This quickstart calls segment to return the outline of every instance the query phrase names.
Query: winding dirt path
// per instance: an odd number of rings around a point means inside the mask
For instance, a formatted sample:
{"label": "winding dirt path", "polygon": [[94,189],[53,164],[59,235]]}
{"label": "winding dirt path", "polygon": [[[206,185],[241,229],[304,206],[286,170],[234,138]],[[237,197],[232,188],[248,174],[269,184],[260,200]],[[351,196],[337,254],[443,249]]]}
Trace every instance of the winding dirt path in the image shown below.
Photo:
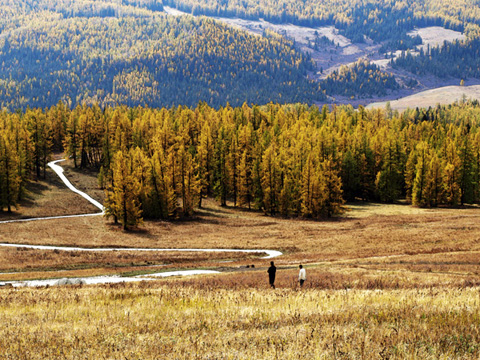
{"label": "winding dirt path", "polygon": [[[280,251],[263,249],[190,249],[184,248],[180,249],[162,248],[164,249],[152,248],[94,248],[66,247],[39,245],[20,244],[0,243],[0,247],[4,247],[25,248],[43,250],[74,251],[86,251],[90,252],[97,251],[160,251],[165,252],[169,251],[200,252],[230,252],[249,253],[268,254],[261,259],[269,259],[283,255]],[[204,274],[216,274],[221,272],[210,270],[190,270],[186,271],[177,271],[156,273],[131,277],[109,276],[102,276],[82,278],[72,278],[68,281],[86,284],[98,284],[141,281],[153,280],[159,277],[178,276],[182,276]],[[70,190],[80,195],[101,210],[99,213],[61,216],[47,217],[1,221],[0,223],[7,223],[57,219],[90,216],[97,216],[105,214],[103,205],[85,193],[75,188],[63,173],[63,168],[56,164],[65,160],[57,160],[47,164],[61,179]],[[62,283],[62,280],[54,279],[49,279],[45,280],[25,281],[0,282],[0,285],[10,285],[15,287],[26,286],[38,286],[57,285]]]}
{"label": "winding dirt path", "polygon": [[64,174],[64,169],[56,163],[64,161],[64,159],[53,161],[47,164],[60,178],[69,189],[74,192],[81,196],[87,200],[101,210],[99,213],[94,213],[71,215],[57,216],[20,219],[1,221],[0,220],[0,224],[5,223],[26,222],[43,220],[58,219],[79,217],[96,216],[103,216],[104,212],[104,208],[102,204],[92,198],[87,194],[81,191],[74,187]]}

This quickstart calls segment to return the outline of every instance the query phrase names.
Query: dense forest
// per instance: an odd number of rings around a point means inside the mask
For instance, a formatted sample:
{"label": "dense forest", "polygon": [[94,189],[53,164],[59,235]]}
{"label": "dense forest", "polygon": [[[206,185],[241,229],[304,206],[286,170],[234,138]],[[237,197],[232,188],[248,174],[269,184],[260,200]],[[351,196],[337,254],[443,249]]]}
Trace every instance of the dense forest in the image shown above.
{"label": "dense forest", "polygon": [[378,66],[364,59],[360,59],[351,66],[343,66],[331,73],[321,84],[322,88],[329,94],[333,94],[346,96],[350,98],[363,98],[375,96],[381,96],[385,95],[390,91],[396,90],[400,88],[393,75],[380,71]]}
{"label": "dense forest", "polygon": [[401,68],[414,74],[423,75],[434,75],[441,78],[453,77],[465,79],[470,78],[480,78],[480,38],[476,38],[468,41],[449,43],[445,42],[441,47],[437,47],[429,48],[425,51],[421,50],[419,55],[413,55],[409,52],[402,52],[401,56],[392,61],[392,68]]}
{"label": "dense forest", "polygon": [[304,105],[280,105],[225,107],[216,110],[202,102],[195,108],[181,107],[163,108],[78,106],[72,110],[61,103],[46,110],[28,109],[24,112],[0,112],[0,208],[11,210],[23,195],[28,181],[44,176],[46,165],[53,151],[65,151],[66,156],[71,156],[76,167],[99,168],[99,185],[106,189],[106,214],[127,227],[137,224],[144,218],[167,218],[191,215],[206,196],[215,196],[221,204],[260,209],[269,215],[298,216],[316,218],[335,216],[343,211],[345,201],[368,200],[391,202],[406,198],[413,205],[426,207],[452,206],[480,202],[480,108],[477,102],[405,112],[400,114],[379,110],[354,109],[348,106],[321,109]]}
{"label": "dense forest", "polygon": [[308,56],[296,50],[292,42],[272,32],[266,31],[264,36],[255,36],[205,18],[177,17],[148,13],[131,6],[126,7],[125,14],[109,17],[101,2],[89,3],[93,7],[69,8],[66,0],[64,10],[78,16],[69,18],[60,5],[56,12],[49,12],[48,1],[44,1],[45,17],[31,19],[37,12],[14,17],[20,22],[15,26],[3,19],[3,24],[6,28],[0,37],[0,106],[13,110],[17,108],[53,106],[60,100],[74,107],[78,104],[125,105],[171,106],[179,104],[193,106],[202,100],[215,107],[228,104],[240,105],[244,102],[264,103],[305,101],[311,103],[324,100],[325,96],[316,83],[308,80],[306,75],[314,66]]}

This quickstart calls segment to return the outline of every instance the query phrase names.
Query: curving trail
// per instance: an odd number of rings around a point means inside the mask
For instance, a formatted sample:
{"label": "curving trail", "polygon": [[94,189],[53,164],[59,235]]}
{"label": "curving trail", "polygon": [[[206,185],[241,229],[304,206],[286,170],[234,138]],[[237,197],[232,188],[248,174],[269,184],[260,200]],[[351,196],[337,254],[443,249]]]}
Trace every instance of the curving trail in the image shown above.
{"label": "curving trail", "polygon": [[[160,251],[164,252],[168,251],[201,252],[229,252],[252,253],[263,253],[268,255],[261,259],[269,259],[283,255],[280,251],[263,249],[178,249],[136,248],[92,248],[70,247],[20,244],[0,243],[0,247],[4,247],[25,248],[43,250],[74,251]],[[117,276],[101,276],[85,278],[80,278],[68,279],[74,282],[89,284],[98,284],[154,280],[159,277],[195,275],[202,274],[216,274],[221,272],[209,270],[188,270],[186,271],[180,271],[164,272],[147,275],[142,275],[128,278]],[[69,189],[83,197],[102,211],[97,213],[35,218],[0,221],[0,223],[9,223],[68,218],[90,216],[98,216],[104,214],[104,206],[92,198],[87,194],[75,188],[63,173],[63,168],[56,164],[65,160],[57,160],[47,164],[62,180]],[[46,279],[48,280],[24,281],[0,282],[0,286],[9,284],[15,287],[24,286],[38,286],[57,285],[61,282],[57,279]]]}
{"label": "curving trail", "polygon": [[44,220],[69,218],[78,217],[95,216],[99,216],[104,214],[104,208],[102,204],[92,198],[87,194],[75,188],[63,173],[64,171],[62,167],[56,164],[59,162],[66,160],[62,159],[60,160],[53,161],[47,164],[60,178],[69,189],[74,192],[78,194],[87,200],[102,211],[95,213],[72,215],[59,216],[43,217],[11,220],[1,221],[0,220],[0,224],[5,223],[26,222]]}
{"label": "curving trail", "polygon": [[65,160],[63,159],[62,159],[58,160],[48,163],[48,165],[61,179],[70,190],[78,194],[87,200],[101,210],[100,214],[99,212],[93,215],[103,215],[104,213],[104,208],[102,204],[92,198],[87,194],[75,188],[71,183],[65,176],[63,173],[64,171],[62,167],[56,164]]}

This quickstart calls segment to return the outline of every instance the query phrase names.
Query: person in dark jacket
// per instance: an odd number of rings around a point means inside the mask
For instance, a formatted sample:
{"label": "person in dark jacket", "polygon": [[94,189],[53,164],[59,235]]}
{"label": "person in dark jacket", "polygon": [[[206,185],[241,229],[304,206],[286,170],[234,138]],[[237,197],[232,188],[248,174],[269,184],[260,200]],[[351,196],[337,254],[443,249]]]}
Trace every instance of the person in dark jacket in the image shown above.
{"label": "person in dark jacket", "polygon": [[271,265],[268,269],[267,271],[269,275],[269,283],[272,288],[275,289],[275,285],[274,285],[276,273],[276,268],[273,261],[271,261]]}

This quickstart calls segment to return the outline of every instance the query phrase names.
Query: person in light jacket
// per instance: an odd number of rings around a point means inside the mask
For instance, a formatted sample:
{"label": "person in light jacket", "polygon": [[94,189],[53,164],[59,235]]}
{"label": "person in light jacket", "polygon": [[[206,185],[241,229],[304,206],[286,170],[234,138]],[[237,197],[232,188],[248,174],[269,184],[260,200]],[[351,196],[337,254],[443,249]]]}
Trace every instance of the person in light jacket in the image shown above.
{"label": "person in light jacket", "polygon": [[299,275],[299,279],[300,287],[303,287],[303,285],[306,279],[306,271],[301,264],[300,266],[299,264],[299,270],[300,268]]}

